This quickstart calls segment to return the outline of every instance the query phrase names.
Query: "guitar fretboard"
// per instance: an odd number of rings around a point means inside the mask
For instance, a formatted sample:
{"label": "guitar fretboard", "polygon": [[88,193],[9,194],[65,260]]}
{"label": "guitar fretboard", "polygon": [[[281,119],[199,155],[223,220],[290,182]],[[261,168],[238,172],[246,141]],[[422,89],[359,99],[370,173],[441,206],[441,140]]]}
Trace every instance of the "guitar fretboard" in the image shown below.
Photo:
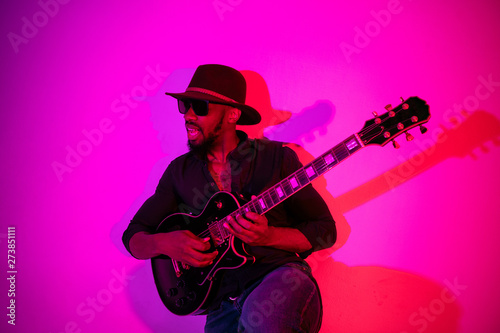
{"label": "guitar fretboard", "polygon": [[[235,217],[250,212],[261,214],[265,213],[291,196],[307,185],[312,181],[325,173],[360,149],[364,147],[357,134],[353,134],[345,140],[323,154],[306,165],[302,167],[275,185],[271,187],[229,215]],[[225,218],[209,227],[212,235],[216,234],[218,242],[222,242],[230,236],[230,233],[222,226],[226,219]]]}

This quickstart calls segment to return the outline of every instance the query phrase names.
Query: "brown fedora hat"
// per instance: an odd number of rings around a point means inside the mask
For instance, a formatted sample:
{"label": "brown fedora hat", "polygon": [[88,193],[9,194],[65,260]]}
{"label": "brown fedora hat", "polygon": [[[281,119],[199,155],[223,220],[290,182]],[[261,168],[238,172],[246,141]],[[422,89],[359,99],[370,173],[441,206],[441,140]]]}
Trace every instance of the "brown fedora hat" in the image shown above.
{"label": "brown fedora hat", "polygon": [[239,71],[227,66],[214,64],[200,65],[196,70],[185,92],[183,93],[165,93],[177,99],[191,99],[206,100],[210,102],[232,106],[241,110],[241,115],[237,123],[240,125],[252,125],[257,124],[261,121],[261,117],[257,110],[245,104],[246,92],[246,82],[244,77]]}

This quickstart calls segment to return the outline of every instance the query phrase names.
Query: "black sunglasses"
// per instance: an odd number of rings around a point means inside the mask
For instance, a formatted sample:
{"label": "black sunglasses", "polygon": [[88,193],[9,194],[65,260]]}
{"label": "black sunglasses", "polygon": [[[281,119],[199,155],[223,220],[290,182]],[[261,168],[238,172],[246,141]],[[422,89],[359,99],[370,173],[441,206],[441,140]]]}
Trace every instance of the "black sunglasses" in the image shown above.
{"label": "black sunglasses", "polygon": [[198,100],[182,99],[184,100],[179,99],[178,101],[178,105],[179,111],[181,114],[185,114],[188,112],[191,107],[197,116],[206,116],[208,113],[209,102],[205,100]]}

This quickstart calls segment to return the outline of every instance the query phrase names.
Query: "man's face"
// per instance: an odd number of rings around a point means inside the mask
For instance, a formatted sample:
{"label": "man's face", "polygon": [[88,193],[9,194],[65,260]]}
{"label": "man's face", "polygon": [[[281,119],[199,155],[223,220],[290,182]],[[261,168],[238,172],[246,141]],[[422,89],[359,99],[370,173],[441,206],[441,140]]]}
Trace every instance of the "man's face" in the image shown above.
{"label": "man's face", "polygon": [[226,127],[226,120],[225,122],[226,110],[231,107],[224,105],[208,103],[208,114],[205,116],[197,116],[191,108],[184,114],[185,124],[187,132],[189,150],[204,151],[205,152],[209,150],[222,139],[222,134]]}

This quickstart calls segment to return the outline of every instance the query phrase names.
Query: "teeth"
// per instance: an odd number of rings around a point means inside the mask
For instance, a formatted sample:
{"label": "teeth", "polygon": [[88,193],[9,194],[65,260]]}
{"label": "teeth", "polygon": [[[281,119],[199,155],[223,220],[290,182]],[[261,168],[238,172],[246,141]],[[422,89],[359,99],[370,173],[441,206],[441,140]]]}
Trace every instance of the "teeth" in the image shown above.
{"label": "teeth", "polygon": [[198,135],[199,131],[198,129],[192,128],[188,128],[187,130],[188,134],[190,137],[194,137]]}

